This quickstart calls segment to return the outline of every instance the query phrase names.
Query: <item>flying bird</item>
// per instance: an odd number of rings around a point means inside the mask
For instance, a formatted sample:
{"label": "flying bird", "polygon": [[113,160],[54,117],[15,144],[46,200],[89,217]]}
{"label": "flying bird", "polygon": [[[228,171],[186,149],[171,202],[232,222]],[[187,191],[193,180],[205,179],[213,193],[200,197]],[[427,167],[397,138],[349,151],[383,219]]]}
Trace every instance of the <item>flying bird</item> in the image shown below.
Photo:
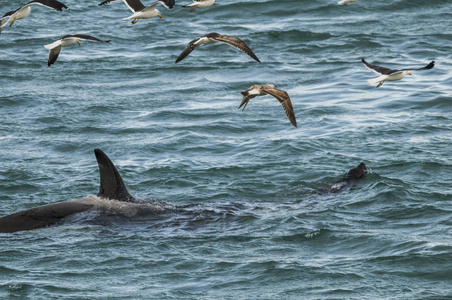
{"label": "flying bird", "polygon": [[372,65],[366,62],[363,57],[362,63],[370,70],[380,75],[378,78],[366,80],[371,84],[378,83],[377,88],[381,86],[385,81],[394,81],[403,79],[407,75],[412,75],[409,71],[415,71],[428,69],[432,69],[435,65],[435,61],[431,61],[427,66],[420,68],[400,69],[396,69],[392,70],[384,67]]}
{"label": "flying bird", "polygon": [[232,36],[224,35],[213,32],[197,38],[188,43],[188,44],[184,50],[179,56],[174,63],[177,63],[181,61],[191,53],[196,48],[203,44],[210,44],[218,42],[221,42],[229,45],[247,54],[255,60],[260,63],[260,61],[250,48],[240,39],[236,37]]}
{"label": "flying bird", "polygon": [[196,11],[196,9],[201,8],[203,8],[211,6],[217,1],[215,0],[193,0],[194,3],[188,5],[184,5],[181,7],[188,8],[193,8],[189,10],[192,12]]}
{"label": "flying bird", "polygon": [[243,106],[242,112],[245,109],[250,99],[257,97],[257,96],[270,95],[274,97],[281,103],[288,118],[291,123],[294,127],[297,127],[296,119],[291,101],[289,96],[287,92],[275,88],[273,84],[264,84],[262,85],[254,85],[249,88],[245,91],[240,93],[244,96],[243,97],[242,101],[238,108],[239,110]]}
{"label": "flying bird", "polygon": [[342,0],[336,3],[340,4],[338,5],[342,4],[346,5],[352,2],[356,2],[359,0]]}
{"label": "flying bird", "polygon": [[7,12],[0,20],[0,34],[3,27],[9,23],[11,28],[16,20],[27,18],[26,17],[30,14],[31,10],[30,6],[34,4],[39,5],[53,9],[61,12],[63,8],[68,9],[66,5],[58,1],[54,0],[34,0],[29,2],[25,5],[21,7],[14,11]]}
{"label": "flying bird", "polygon": [[81,46],[80,40],[83,40],[97,42],[102,42],[107,43],[111,41],[107,40],[109,41],[103,41],[95,37],[83,34],[77,34],[73,35],[68,35],[64,36],[60,39],[50,44],[43,46],[48,49],[49,49],[48,64],[48,66],[51,66],[57,59],[61,50],[61,47],[64,47],[77,43]]}
{"label": "flying bird", "polygon": [[[161,4],[168,9],[172,9],[175,4],[175,0],[163,0],[157,1],[146,7],[138,0],[123,0],[127,7],[134,13],[128,17],[122,20],[133,19],[132,24],[137,23],[139,19],[145,19],[152,18],[158,16],[162,18],[160,11],[156,9],[157,4]],[[98,5],[103,5],[115,1],[119,0],[105,0]]]}

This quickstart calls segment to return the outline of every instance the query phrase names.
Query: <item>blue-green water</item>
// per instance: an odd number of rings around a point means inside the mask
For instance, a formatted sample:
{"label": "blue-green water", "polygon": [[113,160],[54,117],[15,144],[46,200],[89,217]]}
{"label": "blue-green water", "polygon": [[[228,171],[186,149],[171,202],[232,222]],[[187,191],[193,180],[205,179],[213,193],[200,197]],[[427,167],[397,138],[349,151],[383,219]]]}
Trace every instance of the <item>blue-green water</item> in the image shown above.
{"label": "blue-green water", "polygon": [[[92,211],[73,216],[60,226],[10,234],[0,234],[0,299],[422,299],[452,299],[452,2],[448,0],[419,0],[359,1],[343,7],[330,0],[304,1],[218,1],[214,6],[191,13],[179,7],[190,2],[177,0],[177,7],[170,11],[160,7],[163,19],[140,20],[136,25],[120,20],[132,14],[122,2],[99,7],[96,1],[65,1],[70,11],[58,12],[34,5],[30,16],[4,29],[0,37],[0,216],[41,205],[97,195],[99,175],[93,149],[102,148],[116,164],[132,194],[139,198],[158,198],[186,209],[141,217],[105,216]],[[292,128],[280,104],[270,96],[252,99],[244,112],[238,109],[242,92],[255,83],[272,83],[290,94],[299,126]],[[188,42],[198,36],[214,31],[243,38],[263,64],[224,44],[201,46],[182,62],[173,64]],[[362,57],[375,64],[396,68],[422,67],[435,59],[436,67],[376,88],[365,81],[376,76],[360,63]],[[63,49],[55,65],[48,67],[46,45],[67,34],[82,33],[112,41],[108,44],[84,42]],[[362,160],[372,170],[364,180],[337,193],[328,193],[328,188]],[[26,2],[0,0],[1,15]]]}

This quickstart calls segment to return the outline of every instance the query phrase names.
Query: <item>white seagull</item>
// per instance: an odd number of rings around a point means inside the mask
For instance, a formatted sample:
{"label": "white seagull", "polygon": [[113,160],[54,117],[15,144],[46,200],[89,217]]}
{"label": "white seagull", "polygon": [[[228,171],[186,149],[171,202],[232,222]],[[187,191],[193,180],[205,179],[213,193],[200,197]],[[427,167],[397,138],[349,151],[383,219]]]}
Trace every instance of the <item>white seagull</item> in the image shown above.
{"label": "white seagull", "polygon": [[343,4],[346,5],[352,2],[356,2],[359,0],[342,0],[336,3],[340,4],[339,5]]}
{"label": "white seagull", "polygon": [[427,66],[421,68],[399,69],[394,69],[394,70],[387,68],[379,66],[372,65],[368,63],[362,58],[362,63],[370,70],[382,76],[372,79],[366,80],[372,84],[378,83],[377,88],[381,86],[385,81],[394,81],[403,79],[407,75],[412,75],[409,71],[415,71],[420,70],[431,69],[435,66],[435,61],[430,62]]}
{"label": "white seagull", "polygon": [[25,5],[21,7],[14,11],[7,12],[0,20],[0,34],[3,27],[9,23],[11,28],[16,20],[27,18],[26,17],[30,14],[31,10],[30,6],[34,4],[39,5],[53,9],[58,11],[62,11],[62,8],[68,9],[66,5],[58,1],[54,0],[34,0],[29,2]]}
{"label": "white seagull", "polygon": [[255,60],[260,63],[260,61],[250,48],[240,39],[236,37],[232,36],[224,35],[213,32],[199,37],[189,42],[184,50],[179,56],[175,62],[175,64],[179,62],[189,55],[192,51],[203,44],[210,44],[214,43],[219,42],[225,43],[247,54]]}
{"label": "white seagull", "polygon": [[191,6],[190,12],[193,12],[197,10],[195,9],[208,7],[213,5],[217,0],[193,0],[194,3],[187,5],[181,6],[185,8],[190,8]]}
{"label": "white seagull", "polygon": [[297,127],[296,119],[291,101],[289,96],[287,92],[275,88],[273,84],[264,84],[262,85],[254,85],[249,88],[245,91],[240,93],[244,96],[243,97],[242,101],[238,108],[240,109],[243,106],[242,112],[245,109],[250,99],[257,97],[257,96],[270,95],[276,98],[282,105],[287,116],[294,127]]}
{"label": "white seagull", "polygon": [[[138,0],[123,0],[127,6],[133,13],[132,15],[126,18],[123,18],[123,20],[132,19],[132,24],[137,23],[139,19],[145,19],[152,18],[158,16],[162,18],[160,11],[156,9],[157,4],[161,4],[168,9],[172,9],[175,4],[175,0],[163,0],[157,1],[146,7]],[[98,5],[103,5],[115,1],[119,0],[106,0]]]}
{"label": "white seagull", "polygon": [[77,43],[81,46],[80,40],[83,40],[97,42],[102,42],[107,43],[111,41],[107,40],[109,41],[103,41],[95,37],[83,34],[77,34],[73,35],[68,35],[64,36],[60,39],[50,44],[43,46],[48,49],[49,49],[48,64],[48,66],[51,66],[57,59],[61,50],[61,47],[64,47]]}

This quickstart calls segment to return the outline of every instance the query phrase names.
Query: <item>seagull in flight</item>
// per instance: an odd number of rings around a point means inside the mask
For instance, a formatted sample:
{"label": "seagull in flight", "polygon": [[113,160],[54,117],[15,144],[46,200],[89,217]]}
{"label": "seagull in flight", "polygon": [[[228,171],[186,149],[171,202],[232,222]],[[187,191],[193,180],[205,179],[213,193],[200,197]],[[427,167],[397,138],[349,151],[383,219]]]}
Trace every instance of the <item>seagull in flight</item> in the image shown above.
{"label": "seagull in flight", "polygon": [[39,5],[53,9],[61,12],[63,8],[68,9],[66,5],[58,1],[54,0],[34,0],[29,2],[23,6],[19,8],[14,11],[7,12],[0,20],[0,34],[3,27],[9,23],[11,28],[15,21],[21,19],[27,18],[31,11],[31,5],[36,4],[34,5]]}
{"label": "seagull in flight", "polygon": [[342,4],[347,5],[352,2],[356,2],[359,0],[342,0],[336,3],[338,3],[340,5]]}
{"label": "seagull in flight", "polygon": [[239,110],[243,106],[242,112],[245,109],[250,99],[257,97],[257,96],[270,95],[277,99],[281,103],[288,118],[291,123],[294,127],[297,127],[296,119],[291,101],[288,93],[282,90],[276,89],[273,84],[264,84],[262,85],[254,85],[249,88],[245,91],[240,93],[244,96],[243,97],[242,101],[238,108]]}
{"label": "seagull in flight", "polygon": [[[157,4],[161,4],[168,9],[172,9],[175,4],[175,0],[163,0],[157,1],[146,7],[140,0],[122,0],[133,13],[132,15],[122,20],[133,19],[132,24],[137,23],[139,19],[145,19],[152,18],[158,16],[162,18],[160,11],[156,9]],[[115,1],[120,1],[118,0],[105,0],[98,5],[103,5]]]}
{"label": "seagull in flight", "polygon": [[431,61],[427,66],[421,68],[399,69],[394,69],[394,70],[380,66],[372,65],[367,62],[362,57],[362,63],[370,70],[380,75],[379,77],[372,79],[367,80],[370,84],[378,83],[377,88],[381,86],[385,81],[394,81],[403,79],[407,75],[412,75],[411,71],[415,71],[422,70],[431,69],[435,66],[435,61]]}
{"label": "seagull in flight", "polygon": [[260,63],[260,61],[250,48],[240,39],[236,37],[232,36],[224,35],[213,32],[208,34],[201,36],[195,39],[188,43],[188,44],[184,50],[179,56],[175,62],[176,63],[180,62],[185,58],[195,49],[203,44],[210,44],[218,42],[221,42],[229,45],[247,54],[255,60]]}
{"label": "seagull in flight", "polygon": [[208,7],[213,5],[217,0],[193,0],[193,3],[188,5],[184,5],[181,7],[188,8],[193,8],[189,10],[191,11],[189,12],[193,12],[197,10],[195,9]]}
{"label": "seagull in flight", "polygon": [[60,39],[50,44],[43,46],[48,49],[49,49],[48,62],[48,66],[50,66],[54,63],[55,63],[58,57],[61,50],[61,47],[64,47],[77,43],[81,46],[80,40],[83,40],[97,42],[102,42],[107,43],[111,41],[107,40],[109,41],[103,41],[95,37],[83,34],[76,34],[72,35],[68,35],[64,36]]}

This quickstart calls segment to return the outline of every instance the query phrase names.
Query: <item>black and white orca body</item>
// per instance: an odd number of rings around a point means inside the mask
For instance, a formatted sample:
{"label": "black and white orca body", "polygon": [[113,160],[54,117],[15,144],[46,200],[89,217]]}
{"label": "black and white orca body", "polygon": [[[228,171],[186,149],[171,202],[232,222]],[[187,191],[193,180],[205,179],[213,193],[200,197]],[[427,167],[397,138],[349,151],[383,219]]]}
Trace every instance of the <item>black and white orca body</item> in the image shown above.
{"label": "black and white orca body", "polygon": [[98,196],[89,196],[81,199],[50,204],[29,209],[5,216],[0,218],[0,233],[8,233],[45,227],[60,223],[66,217],[92,209],[98,208],[108,212],[117,213],[127,216],[131,216],[143,214],[150,214],[175,209],[176,207],[166,202],[157,200],[147,201],[137,200],[128,192],[127,188],[115,166],[105,153],[98,149],[94,150],[98,164],[100,173],[100,186]]}

